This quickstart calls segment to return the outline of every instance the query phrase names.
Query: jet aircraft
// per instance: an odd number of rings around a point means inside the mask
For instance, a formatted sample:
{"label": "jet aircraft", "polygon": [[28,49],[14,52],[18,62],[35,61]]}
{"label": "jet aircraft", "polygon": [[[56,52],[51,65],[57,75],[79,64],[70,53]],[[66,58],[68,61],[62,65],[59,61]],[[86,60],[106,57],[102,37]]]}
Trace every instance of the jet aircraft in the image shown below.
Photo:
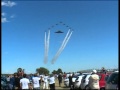
{"label": "jet aircraft", "polygon": [[59,30],[54,33],[65,33]]}

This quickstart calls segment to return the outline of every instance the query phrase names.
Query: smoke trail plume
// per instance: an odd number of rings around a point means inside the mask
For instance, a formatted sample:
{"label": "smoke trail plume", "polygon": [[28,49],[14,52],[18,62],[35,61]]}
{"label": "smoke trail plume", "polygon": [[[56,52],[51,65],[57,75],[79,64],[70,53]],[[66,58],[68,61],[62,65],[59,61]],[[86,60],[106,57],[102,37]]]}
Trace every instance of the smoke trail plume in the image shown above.
{"label": "smoke trail plume", "polygon": [[72,32],[71,32],[64,45],[57,55],[55,59],[56,60],[64,49],[68,42],[72,34]]}
{"label": "smoke trail plume", "polygon": [[47,64],[48,59],[48,55],[49,47],[50,35],[50,29],[48,32],[47,44],[46,49],[47,47],[46,52],[46,59],[47,57],[46,62]]}
{"label": "smoke trail plume", "polygon": [[54,59],[59,52],[62,48],[69,34],[70,30],[69,29],[61,45],[59,49],[53,58],[51,62],[52,62],[53,65]]}
{"label": "smoke trail plume", "polygon": [[45,51],[44,60],[45,65],[46,64],[48,60],[48,56],[49,46],[50,34],[50,29],[48,32],[48,36],[46,38],[46,31],[45,34]]}
{"label": "smoke trail plume", "polygon": [[46,63],[46,58],[47,60],[46,55],[46,49],[47,51],[46,44],[47,46],[46,39],[46,31],[45,34],[45,42],[44,40],[45,44],[45,48],[44,57],[44,63]]}
{"label": "smoke trail plume", "polygon": [[51,63],[53,64],[59,56],[65,47],[69,40],[72,34],[72,33],[73,32],[69,33],[70,31],[70,29],[66,35],[66,37],[65,37],[61,46],[56,54],[53,58]]}

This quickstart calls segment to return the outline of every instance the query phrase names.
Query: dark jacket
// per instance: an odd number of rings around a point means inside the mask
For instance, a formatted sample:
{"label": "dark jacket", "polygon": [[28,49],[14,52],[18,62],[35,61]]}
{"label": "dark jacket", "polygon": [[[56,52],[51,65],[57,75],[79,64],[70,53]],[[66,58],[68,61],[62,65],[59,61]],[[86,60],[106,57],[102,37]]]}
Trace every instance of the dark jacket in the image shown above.
{"label": "dark jacket", "polygon": [[58,78],[58,80],[62,80],[62,75],[59,75]]}

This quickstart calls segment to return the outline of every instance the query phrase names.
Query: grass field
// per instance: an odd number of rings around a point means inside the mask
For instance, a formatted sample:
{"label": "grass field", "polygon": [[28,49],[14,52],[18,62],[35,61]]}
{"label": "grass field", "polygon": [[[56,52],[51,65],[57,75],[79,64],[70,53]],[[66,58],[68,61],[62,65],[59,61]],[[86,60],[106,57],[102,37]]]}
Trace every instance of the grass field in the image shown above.
{"label": "grass field", "polygon": [[[66,90],[66,89],[68,90],[70,89],[64,86],[64,84],[63,80],[60,88],[59,85],[58,80],[55,80],[55,89],[57,90],[61,89]],[[41,84],[40,90],[44,90],[43,89]],[[49,89],[50,89],[50,88],[49,87]]]}

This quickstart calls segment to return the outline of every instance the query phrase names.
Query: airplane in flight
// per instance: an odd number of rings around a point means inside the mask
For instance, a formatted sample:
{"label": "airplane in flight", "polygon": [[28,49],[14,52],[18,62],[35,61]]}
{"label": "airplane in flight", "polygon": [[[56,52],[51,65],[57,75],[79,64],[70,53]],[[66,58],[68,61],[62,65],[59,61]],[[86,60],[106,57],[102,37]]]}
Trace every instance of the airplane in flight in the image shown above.
{"label": "airplane in flight", "polygon": [[59,30],[54,33],[65,33]]}

